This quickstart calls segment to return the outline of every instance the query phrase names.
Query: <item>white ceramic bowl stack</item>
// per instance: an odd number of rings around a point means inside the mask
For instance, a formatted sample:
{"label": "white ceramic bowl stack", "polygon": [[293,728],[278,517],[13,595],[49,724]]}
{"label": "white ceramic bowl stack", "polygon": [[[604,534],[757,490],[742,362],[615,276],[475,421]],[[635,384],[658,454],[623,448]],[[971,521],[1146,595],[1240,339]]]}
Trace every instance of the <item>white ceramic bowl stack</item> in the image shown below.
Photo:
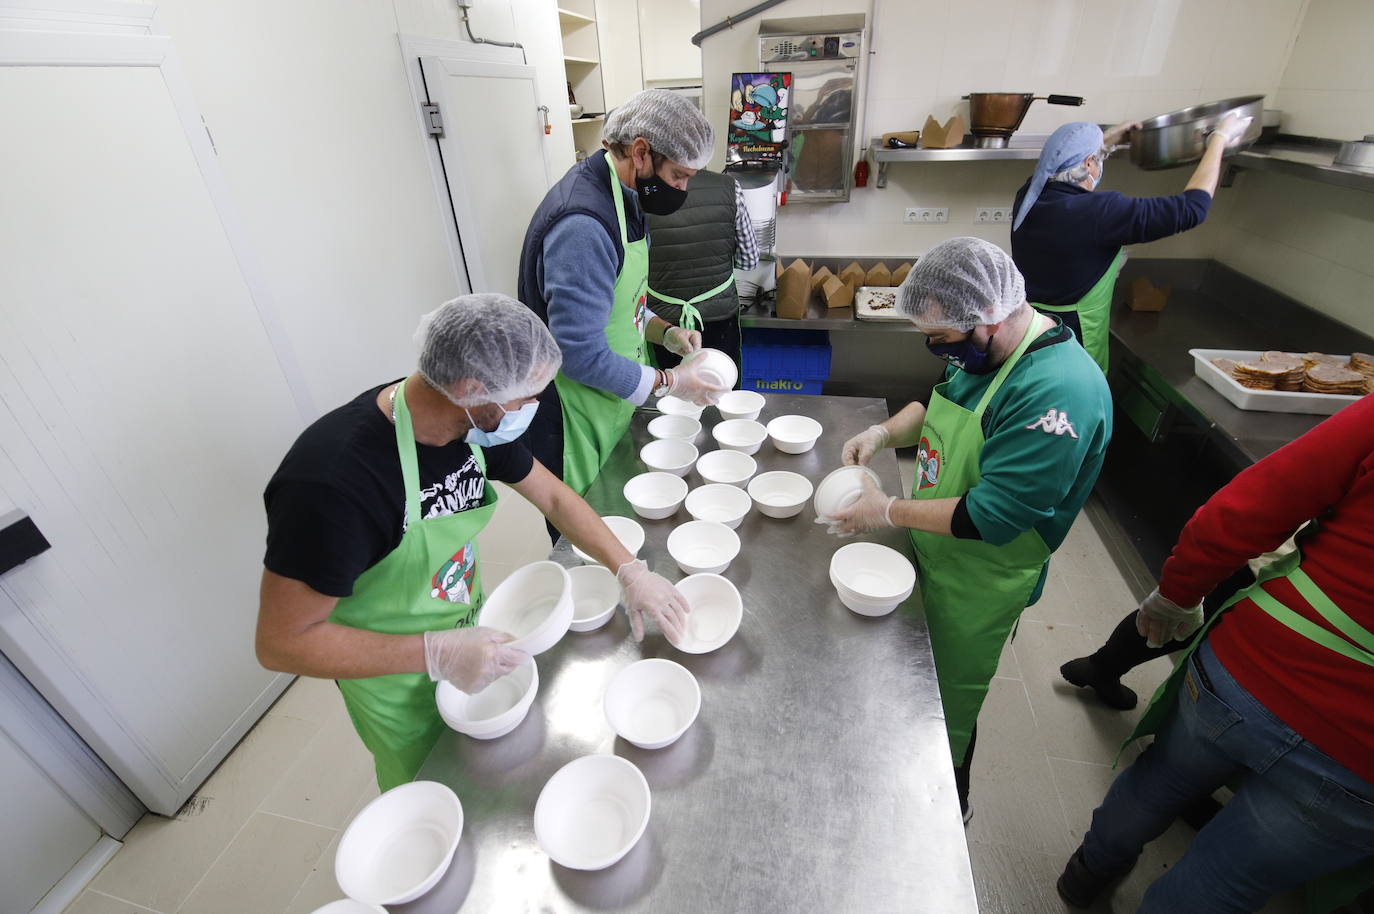
{"label": "white ceramic bowl stack", "polygon": [[461,837],[464,821],[462,805],[455,793],[445,785],[431,781],[413,781],[390,790],[368,803],[346,828],[336,851],[335,874],[339,887],[350,899],[372,905],[398,905],[415,899],[434,886],[448,868]]}
{"label": "white ceramic bowl stack", "polygon": [[463,692],[446,680],[440,681],[436,689],[436,704],[441,717],[450,728],[475,738],[484,740],[498,738],[509,733],[523,721],[537,693],[539,681],[536,662],[531,658],[522,666],[495,681],[479,693],[470,695]]}
{"label": "white ceramic bowl stack", "polygon": [[[619,516],[607,516],[602,518],[606,525],[632,556],[637,556],[644,543],[645,537],[643,527],[631,518]],[[572,550],[583,562],[596,564],[596,560],[573,544]]]}
{"label": "white ceramic bowl stack", "polygon": [[605,714],[613,730],[624,739],[641,749],[658,749],[672,744],[688,729],[698,716],[701,703],[701,690],[693,674],[684,667],[668,659],[646,659],[631,664],[620,671],[608,686],[604,701]]}
{"label": "white ceramic bowl stack", "polygon": [[656,407],[660,413],[667,415],[682,416],[698,420],[706,407],[699,406],[677,397],[666,396],[657,400]]}
{"label": "white ceramic bowl stack", "polygon": [[488,596],[479,613],[478,624],[511,634],[515,639],[509,645],[536,655],[553,646],[567,631],[572,620],[574,608],[570,578],[566,569],[553,561],[540,561],[522,567],[509,576]]}
{"label": "white ceramic bowl stack", "polygon": [[866,475],[876,484],[880,484],[880,479],[870,468],[861,466],[842,466],[827,475],[816,488],[813,504],[817,517],[827,517],[852,505],[862,494],[863,479]]}
{"label": "white ceramic bowl stack", "polygon": [[581,870],[599,870],[610,866],[624,857],[642,836],[649,820],[651,801],[649,787],[642,773],[630,762],[615,755],[588,755],[567,763],[550,778],[539,795],[534,812],[534,830],[539,845],[553,861],[565,867]]}
{"label": "white ceramic bowl stack", "polygon": [[777,518],[788,518],[798,515],[813,492],[813,486],[807,478],[799,474],[785,471],[773,471],[754,476],[746,490],[758,507],[759,511],[767,516]]}
{"label": "white ceramic bowl stack", "polygon": [[735,485],[716,483],[701,486],[690,492],[684,504],[688,512],[695,520],[721,523],[733,530],[738,528],[752,506],[752,500],[747,492]]}
{"label": "white ceramic bowl stack", "polygon": [[574,613],[569,629],[578,632],[586,632],[598,629],[609,621],[620,601],[620,587],[614,572],[601,565],[585,565],[568,570],[573,588]]}
{"label": "white ceramic bowl stack", "polygon": [[730,356],[720,350],[704,348],[686,356],[682,363],[697,365],[702,378],[729,390],[738,382],[738,368]]}
{"label": "white ceramic bowl stack", "polygon": [[650,442],[642,447],[639,453],[640,458],[652,471],[665,472],[681,477],[687,474],[698,458],[698,449],[689,441],[677,438],[665,438]]}
{"label": "white ceramic bowl stack", "polygon": [[743,488],[757,470],[757,464],[753,457],[738,451],[728,449],[709,452],[700,456],[696,464],[696,473],[707,483],[719,483],[732,485]]}
{"label": "white ceramic bowl stack", "polygon": [[740,551],[741,543],[737,534],[730,528],[723,524],[710,521],[690,521],[675,528],[667,537],[667,549],[684,574],[718,574],[725,571]]}
{"label": "white ceramic bowl stack", "polygon": [[912,564],[900,552],[878,544],[859,542],[843,546],[833,554],[830,564],[830,577],[842,603],[854,613],[871,616],[886,615],[912,595],[916,581],[916,572]]}
{"label": "white ceramic bowl stack", "polygon": [[764,396],[754,391],[742,390],[733,390],[722,395],[717,404],[717,409],[723,420],[738,419],[757,420],[765,404]]}
{"label": "white ceramic bowl stack", "polygon": [[757,421],[742,419],[722,421],[713,427],[712,436],[721,448],[738,451],[750,455],[757,452],[768,435],[766,427]]}
{"label": "white ceramic bowl stack", "polygon": [[699,420],[683,415],[661,415],[647,423],[647,431],[656,439],[680,439],[693,442],[703,429]]}
{"label": "white ceramic bowl stack", "polygon": [[743,604],[738,590],[732,582],[717,574],[694,574],[679,581],[676,586],[692,610],[687,615],[686,630],[681,641],[673,645],[685,653],[701,654],[713,651],[724,645],[734,636],[742,620]]}
{"label": "white ceramic bowl stack", "polygon": [[810,451],[823,432],[822,424],[809,417],[798,415],[786,415],[774,418],[766,426],[767,433],[775,448],[783,453],[800,454]]}
{"label": "white ceramic bowl stack", "polygon": [[688,493],[688,484],[679,476],[664,472],[649,472],[632,477],[623,488],[623,495],[638,515],[647,519],[658,520],[672,516],[682,504]]}
{"label": "white ceramic bowl stack", "polygon": [[367,904],[350,899],[343,899],[326,904],[322,907],[316,909],[311,914],[387,914],[386,909],[376,905]]}

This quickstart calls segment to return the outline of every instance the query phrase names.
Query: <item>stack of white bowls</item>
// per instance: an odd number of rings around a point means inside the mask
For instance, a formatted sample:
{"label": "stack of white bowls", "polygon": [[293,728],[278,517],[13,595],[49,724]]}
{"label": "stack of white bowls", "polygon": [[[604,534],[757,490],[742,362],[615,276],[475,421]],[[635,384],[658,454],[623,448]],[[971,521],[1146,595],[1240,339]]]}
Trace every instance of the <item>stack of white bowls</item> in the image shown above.
{"label": "stack of white bowls", "polygon": [[450,728],[474,738],[483,740],[499,738],[514,730],[525,718],[538,690],[539,679],[535,660],[531,657],[520,667],[490,684],[487,688],[475,694],[464,693],[447,680],[441,680],[436,689],[436,704],[441,717]]}
{"label": "stack of white bowls", "polygon": [[843,546],[833,554],[830,564],[830,578],[842,603],[853,612],[869,616],[886,615],[912,595],[916,581],[916,571],[910,561],[896,550],[874,543],[858,542]]}

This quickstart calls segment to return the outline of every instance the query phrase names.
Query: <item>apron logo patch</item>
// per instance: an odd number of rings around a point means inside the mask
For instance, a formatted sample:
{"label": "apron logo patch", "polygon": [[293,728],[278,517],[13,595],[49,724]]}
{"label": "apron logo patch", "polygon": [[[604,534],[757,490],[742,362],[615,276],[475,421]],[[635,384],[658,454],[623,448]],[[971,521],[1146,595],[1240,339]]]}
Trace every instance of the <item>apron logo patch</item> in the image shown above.
{"label": "apron logo patch", "polygon": [[475,573],[475,548],[473,543],[469,542],[456,554],[444,563],[431,579],[431,597],[445,600],[452,603],[470,603],[471,584]]}
{"label": "apron logo patch", "polygon": [[938,450],[932,448],[927,438],[922,437],[919,444],[918,457],[919,489],[934,487],[938,483],[941,458]]}
{"label": "apron logo patch", "polygon": [[1024,428],[1028,430],[1040,429],[1049,434],[1060,436],[1067,434],[1075,440],[1079,437],[1072,425],[1066,412],[1051,407],[1045,415]]}
{"label": "apron logo patch", "polygon": [[641,294],[635,308],[633,321],[636,332],[642,335],[644,332],[648,314],[647,303],[647,295]]}

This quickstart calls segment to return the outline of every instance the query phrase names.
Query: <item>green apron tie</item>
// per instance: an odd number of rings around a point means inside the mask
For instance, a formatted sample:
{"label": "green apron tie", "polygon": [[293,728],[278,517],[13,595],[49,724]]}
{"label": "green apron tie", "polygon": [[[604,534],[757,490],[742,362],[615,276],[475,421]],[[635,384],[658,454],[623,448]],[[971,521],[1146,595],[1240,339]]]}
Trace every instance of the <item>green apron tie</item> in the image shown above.
{"label": "green apron tie", "polygon": [[687,300],[677,298],[660,293],[652,289],[648,289],[649,294],[662,301],[675,305],[681,306],[682,310],[679,325],[688,330],[701,330],[704,326],[700,313],[695,304],[712,298],[730,288],[734,284],[735,280],[733,273],[721,283],[712,289]]}
{"label": "green apron tie", "polygon": [[1109,362],[1109,324],[1113,290],[1125,258],[1124,253],[1119,252],[1112,263],[1090,290],[1075,303],[1068,305],[1050,305],[1032,302],[1033,307],[1041,311],[1062,313],[1076,311],[1079,317],[1081,344],[1106,375]]}

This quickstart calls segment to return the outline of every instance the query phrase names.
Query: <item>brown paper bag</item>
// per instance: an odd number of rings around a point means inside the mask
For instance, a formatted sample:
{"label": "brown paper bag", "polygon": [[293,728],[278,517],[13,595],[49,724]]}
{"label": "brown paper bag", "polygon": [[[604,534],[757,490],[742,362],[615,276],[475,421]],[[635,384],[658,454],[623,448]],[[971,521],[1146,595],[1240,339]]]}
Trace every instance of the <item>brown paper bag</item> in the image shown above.
{"label": "brown paper bag", "polygon": [[889,287],[892,283],[892,275],[890,271],[884,263],[879,263],[872,268],[867,272],[864,285],[882,287]]}
{"label": "brown paper bag", "polygon": [[828,309],[843,308],[852,306],[854,294],[854,287],[832,275],[823,284],[820,291]]}
{"label": "brown paper bag", "polygon": [[811,292],[811,267],[803,261],[798,259],[789,264],[781,273],[778,279],[776,310],[778,317],[788,319],[800,319],[806,316],[808,302]]}
{"label": "brown paper bag", "polygon": [[821,267],[813,272],[811,280],[811,290],[818,293],[822,285],[827,278],[833,277],[834,274],[826,267]]}
{"label": "brown paper bag", "polygon": [[898,131],[883,134],[881,138],[881,146],[887,148],[891,139],[895,139],[900,143],[910,146],[916,146],[919,140],[920,135],[919,131]]}
{"label": "brown paper bag", "polygon": [[855,290],[864,284],[867,274],[865,270],[859,266],[857,262],[852,262],[838,274],[838,278]]}
{"label": "brown paper bag", "polygon": [[1171,290],[1171,286],[1155,287],[1147,278],[1142,276],[1133,281],[1130,287],[1128,304],[1132,311],[1157,312],[1162,311],[1166,304]]}
{"label": "brown paper bag", "polygon": [[908,262],[904,262],[892,273],[891,280],[891,285],[895,287],[901,285],[906,279],[912,268],[912,264]]}
{"label": "brown paper bag", "polygon": [[961,115],[955,115],[943,125],[936,121],[933,116],[928,116],[920,136],[921,145],[925,148],[948,148],[960,146],[963,142],[966,131],[966,125]]}

